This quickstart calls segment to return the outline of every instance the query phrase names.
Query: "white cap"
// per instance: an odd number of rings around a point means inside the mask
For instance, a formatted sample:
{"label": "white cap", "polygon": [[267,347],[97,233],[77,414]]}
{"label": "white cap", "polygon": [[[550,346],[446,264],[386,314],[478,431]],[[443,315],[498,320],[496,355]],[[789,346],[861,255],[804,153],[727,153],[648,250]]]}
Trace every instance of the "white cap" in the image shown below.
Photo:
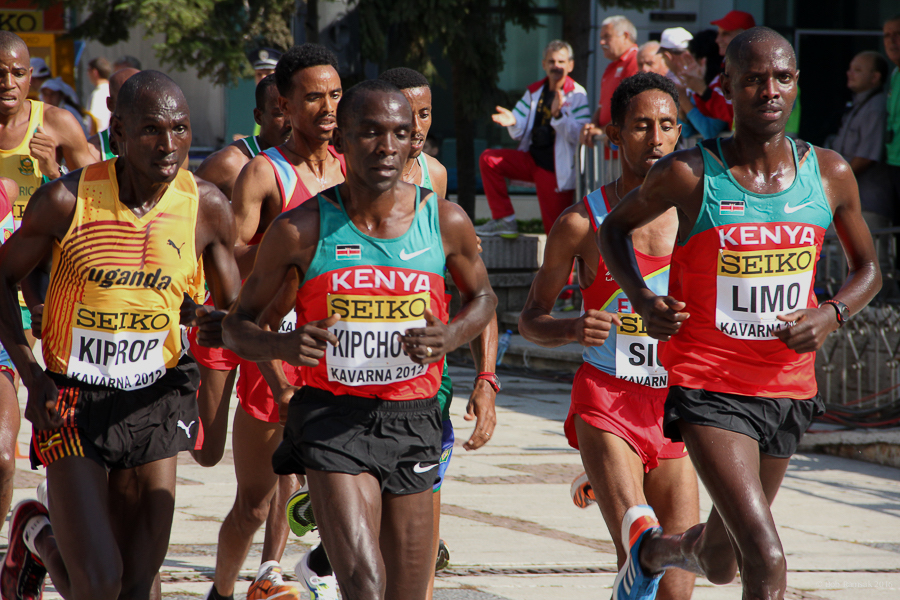
{"label": "white cap", "polygon": [[667,28],[663,31],[660,42],[660,50],[680,52],[684,51],[688,49],[688,42],[693,39],[692,34],[682,27]]}
{"label": "white cap", "polygon": [[73,88],[63,81],[61,77],[57,77],[55,78],[49,79],[42,84],[40,89],[42,90],[47,89],[48,90],[60,92],[71,101],[77,104],[78,100],[77,96]]}
{"label": "white cap", "polygon": [[37,57],[30,58],[30,66],[32,67],[33,71],[32,77],[37,78],[46,78],[51,76],[51,72],[44,59]]}

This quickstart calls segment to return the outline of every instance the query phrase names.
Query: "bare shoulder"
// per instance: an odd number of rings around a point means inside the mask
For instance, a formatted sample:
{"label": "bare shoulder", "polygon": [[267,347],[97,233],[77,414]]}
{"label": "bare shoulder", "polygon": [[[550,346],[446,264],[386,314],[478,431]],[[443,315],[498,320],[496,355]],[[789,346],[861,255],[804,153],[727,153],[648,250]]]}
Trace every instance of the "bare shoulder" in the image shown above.
{"label": "bare shoulder", "polygon": [[428,166],[429,172],[432,176],[436,175],[446,180],[447,175],[447,171],[445,167],[436,158],[431,155],[425,154],[425,159]]}
{"label": "bare shoulder", "polygon": [[586,234],[592,232],[592,227],[590,221],[590,216],[585,206],[584,202],[580,201],[564,210],[553,225],[550,234],[553,235],[555,231],[557,235],[564,234],[580,239]]}
{"label": "bare shoulder", "polygon": [[216,185],[196,175],[192,175],[197,183],[200,206],[200,210],[209,214],[215,214],[223,210],[230,214],[231,210],[230,204],[227,198]]}
{"label": "bare shoulder", "polygon": [[704,171],[702,152],[699,146],[691,149],[674,152],[661,158],[651,168],[641,188],[644,197],[662,194],[673,204],[679,204],[679,200],[685,199],[690,196],[696,191],[698,183],[702,182]]}
{"label": "bare shoulder", "polygon": [[77,130],[81,135],[82,139],[84,136],[83,129],[74,116],[68,111],[48,104],[44,104],[44,109],[43,124],[49,133],[58,133],[61,137],[60,144],[67,140],[66,136],[72,135],[73,131]]}
{"label": "bare shoulder", "polygon": [[465,211],[457,204],[442,198],[437,198],[440,223],[442,232],[465,230],[470,227],[474,232],[474,226]]}
{"label": "bare shoulder", "polygon": [[828,180],[841,181],[849,179],[855,179],[849,164],[840,154],[832,150],[814,146],[814,151],[819,164],[820,172],[824,180]]}
{"label": "bare shoulder", "polygon": [[249,158],[235,146],[229,145],[211,154],[201,163],[196,172],[198,176],[211,180],[216,178],[220,178],[226,173],[232,173],[234,178],[249,161]]}

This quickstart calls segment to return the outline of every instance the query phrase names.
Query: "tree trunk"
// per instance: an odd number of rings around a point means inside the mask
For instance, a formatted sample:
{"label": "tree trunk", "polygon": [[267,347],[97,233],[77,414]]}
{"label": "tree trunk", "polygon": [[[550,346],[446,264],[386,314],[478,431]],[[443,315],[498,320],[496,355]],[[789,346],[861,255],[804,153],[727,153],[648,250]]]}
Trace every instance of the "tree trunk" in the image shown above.
{"label": "tree trunk", "polygon": [[563,39],[572,45],[574,53],[574,67],[571,77],[582,85],[587,85],[590,50],[591,23],[589,16],[591,12],[591,0],[567,0],[559,3],[563,13],[563,24],[562,33]]}
{"label": "tree trunk", "polygon": [[476,183],[474,145],[474,121],[471,115],[465,108],[461,99],[463,95],[460,88],[465,84],[465,65],[459,65],[454,61],[451,69],[454,92],[454,118],[456,138],[457,182],[458,203],[473,221],[475,216],[475,203]]}

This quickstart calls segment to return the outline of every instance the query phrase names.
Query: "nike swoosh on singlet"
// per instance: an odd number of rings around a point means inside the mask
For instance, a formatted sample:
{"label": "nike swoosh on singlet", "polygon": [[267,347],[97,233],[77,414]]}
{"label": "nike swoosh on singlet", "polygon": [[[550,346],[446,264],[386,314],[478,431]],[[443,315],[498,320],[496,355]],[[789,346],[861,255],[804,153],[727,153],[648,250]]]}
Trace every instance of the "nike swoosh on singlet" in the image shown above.
{"label": "nike swoosh on singlet", "polygon": [[400,259],[405,261],[410,260],[430,250],[430,247],[424,249],[416,251],[408,254],[405,250],[401,250],[400,255],[399,254]]}
{"label": "nike swoosh on singlet", "polygon": [[783,210],[786,214],[791,214],[800,210],[801,209],[811,205],[815,202],[809,201],[802,204],[792,207],[789,202],[785,203]]}
{"label": "nike swoosh on singlet", "polygon": [[413,466],[413,471],[417,473],[423,473],[428,471],[438,466],[439,466],[439,462],[426,467],[422,467],[420,462]]}

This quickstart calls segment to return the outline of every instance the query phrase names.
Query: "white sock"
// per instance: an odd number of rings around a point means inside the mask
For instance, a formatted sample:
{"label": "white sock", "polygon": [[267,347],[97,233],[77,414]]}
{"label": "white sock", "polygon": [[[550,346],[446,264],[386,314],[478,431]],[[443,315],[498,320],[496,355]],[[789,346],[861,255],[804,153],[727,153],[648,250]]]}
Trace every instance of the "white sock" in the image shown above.
{"label": "white sock", "polygon": [[261,564],[259,568],[256,580],[258,580],[272,567],[280,567],[280,563],[277,561],[271,560],[273,561],[267,561]]}
{"label": "white sock", "polygon": [[23,540],[27,548],[36,556],[40,558],[39,552],[37,550],[34,543],[37,536],[44,527],[50,525],[49,519],[44,515],[37,515],[30,518],[23,529]]}

